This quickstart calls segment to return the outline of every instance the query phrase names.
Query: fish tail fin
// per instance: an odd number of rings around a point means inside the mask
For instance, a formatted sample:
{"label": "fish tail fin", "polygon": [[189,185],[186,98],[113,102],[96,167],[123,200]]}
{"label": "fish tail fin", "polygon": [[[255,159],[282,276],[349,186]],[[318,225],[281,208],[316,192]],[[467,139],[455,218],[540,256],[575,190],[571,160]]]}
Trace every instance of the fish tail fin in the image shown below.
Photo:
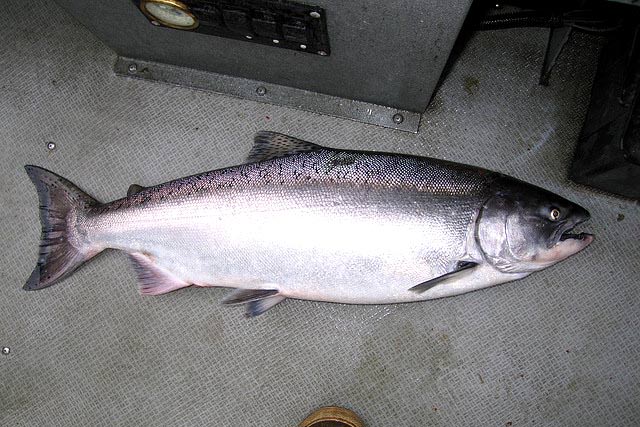
{"label": "fish tail fin", "polygon": [[75,229],[76,218],[84,211],[100,204],[96,200],[81,190],[71,182],[45,169],[35,166],[28,165],[24,168],[37,189],[40,205],[40,218],[42,229],[40,248],[37,264],[23,288],[27,290],[38,290],[52,285],[68,276],[82,264],[97,254],[102,249],[95,249],[78,238]]}

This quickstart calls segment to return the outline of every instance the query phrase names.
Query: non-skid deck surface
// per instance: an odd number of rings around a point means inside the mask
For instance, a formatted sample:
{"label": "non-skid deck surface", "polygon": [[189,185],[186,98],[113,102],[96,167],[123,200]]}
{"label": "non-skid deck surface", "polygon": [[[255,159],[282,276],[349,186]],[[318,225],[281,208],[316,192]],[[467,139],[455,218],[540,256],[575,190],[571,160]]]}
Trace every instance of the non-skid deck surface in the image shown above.
{"label": "non-skid deck surface", "polygon": [[[536,85],[547,35],[543,29],[510,30],[475,34],[437,94],[417,135],[193,90],[118,77],[113,74],[114,53],[51,1],[4,1],[0,18],[0,56],[1,226],[0,346],[10,348],[10,355],[0,355],[0,425],[142,425],[293,426],[318,405],[342,405],[356,410],[370,426],[639,425],[640,281],[640,212],[639,205],[568,182],[567,170],[586,110],[599,47],[596,37],[573,35],[547,88]],[[586,251],[552,268],[517,282],[457,297],[422,303],[387,306],[354,306],[289,300],[254,320],[244,319],[240,308],[219,305],[226,289],[187,289],[156,297],[139,297],[133,270],[123,254],[108,251],[62,283],[40,292],[26,292],[20,289],[36,262],[39,230],[36,193],[22,166],[35,163],[65,176],[103,202],[123,196],[131,183],[149,184],[241,162],[251,146],[253,133],[261,129],[274,130],[333,147],[401,152],[437,157],[491,168],[543,186],[585,206],[593,216],[588,228],[597,239]]]}

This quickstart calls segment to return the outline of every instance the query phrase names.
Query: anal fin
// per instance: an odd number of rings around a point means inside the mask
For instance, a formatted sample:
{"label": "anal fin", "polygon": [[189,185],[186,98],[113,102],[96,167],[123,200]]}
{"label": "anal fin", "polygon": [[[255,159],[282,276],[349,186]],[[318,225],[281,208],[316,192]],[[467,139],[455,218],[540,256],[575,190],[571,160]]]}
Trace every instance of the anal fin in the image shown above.
{"label": "anal fin", "polygon": [[139,292],[144,295],[158,295],[170,292],[177,289],[190,286],[190,284],[179,278],[164,268],[157,265],[149,255],[142,253],[130,253],[129,257],[135,269],[138,278],[139,288]]}
{"label": "anal fin", "polygon": [[438,285],[440,285],[452,280],[460,278],[463,274],[467,273],[472,269],[478,266],[476,262],[460,261],[454,270],[445,274],[429,280],[419,284],[409,289],[411,291],[418,293],[422,293]]}
{"label": "anal fin", "polygon": [[246,317],[255,317],[265,312],[274,306],[286,299],[284,296],[279,295],[275,295],[263,299],[252,301],[245,305],[245,313]]}
{"label": "anal fin", "polygon": [[265,312],[277,304],[286,299],[284,296],[279,295],[279,291],[274,289],[236,289],[222,300],[222,304],[245,304],[246,309],[245,313],[247,317],[255,317]]}

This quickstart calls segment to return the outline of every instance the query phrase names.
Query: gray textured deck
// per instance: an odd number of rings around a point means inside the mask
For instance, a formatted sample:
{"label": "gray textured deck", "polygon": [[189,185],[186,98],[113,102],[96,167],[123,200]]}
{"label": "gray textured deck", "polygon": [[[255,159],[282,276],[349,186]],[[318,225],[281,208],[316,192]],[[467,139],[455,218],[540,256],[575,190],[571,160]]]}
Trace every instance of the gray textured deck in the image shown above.
{"label": "gray textured deck", "polygon": [[[546,40],[545,30],[513,30],[475,35],[435,98],[417,135],[176,87],[117,77],[111,72],[116,55],[50,1],[5,0],[0,20],[0,112],[2,223],[0,310],[0,346],[12,348],[10,355],[0,355],[0,425],[143,425],[292,426],[318,405],[338,404],[357,410],[370,426],[535,425],[639,425],[640,211],[639,205],[569,183],[565,175],[588,103],[597,50],[591,37],[574,34],[547,89],[536,84]],[[538,184],[582,204],[593,213],[589,228],[598,238],[583,254],[521,281],[449,299],[393,306],[352,306],[289,300],[256,320],[243,319],[240,309],[218,305],[226,290],[188,289],[157,297],[140,297],[126,256],[115,252],[104,253],[61,284],[36,293],[20,289],[36,261],[39,230],[36,194],[21,166],[37,164],[65,176],[101,200],[120,198],[131,183],[149,184],[241,162],[251,145],[252,135],[260,129],[276,130],[329,146],[422,154],[488,167]],[[54,152],[46,149],[48,140],[58,144]]]}

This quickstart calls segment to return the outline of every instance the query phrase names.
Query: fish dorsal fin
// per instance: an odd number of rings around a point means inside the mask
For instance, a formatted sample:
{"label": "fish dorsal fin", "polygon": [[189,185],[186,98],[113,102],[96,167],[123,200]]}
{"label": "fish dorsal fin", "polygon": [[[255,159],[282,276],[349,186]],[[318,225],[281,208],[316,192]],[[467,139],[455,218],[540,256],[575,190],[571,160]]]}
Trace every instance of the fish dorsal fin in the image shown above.
{"label": "fish dorsal fin", "polygon": [[130,185],[127,192],[127,196],[132,196],[130,195],[136,194],[146,189],[147,188],[137,184],[134,184]]}
{"label": "fish dorsal fin", "polygon": [[299,153],[316,151],[324,149],[324,147],[286,135],[269,131],[259,131],[254,138],[254,144],[247,158],[248,163],[258,162],[291,155]]}

